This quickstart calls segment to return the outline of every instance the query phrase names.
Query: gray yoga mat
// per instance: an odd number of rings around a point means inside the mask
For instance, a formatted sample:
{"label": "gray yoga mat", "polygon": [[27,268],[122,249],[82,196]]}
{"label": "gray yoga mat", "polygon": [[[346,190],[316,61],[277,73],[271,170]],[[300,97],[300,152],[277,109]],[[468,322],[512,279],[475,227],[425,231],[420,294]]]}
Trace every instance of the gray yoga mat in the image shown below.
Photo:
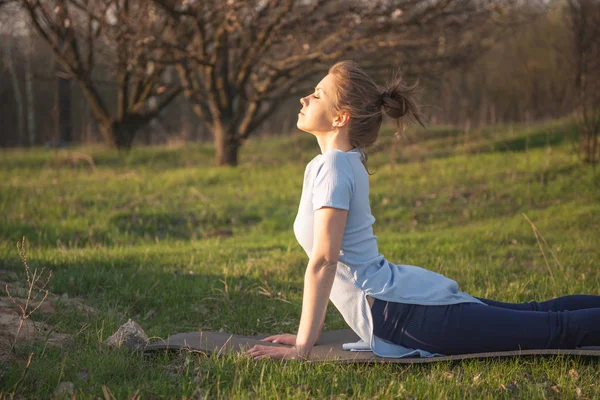
{"label": "gray yoga mat", "polygon": [[[344,351],[341,344],[360,341],[358,337],[352,330],[336,330],[322,333],[320,338],[311,353],[309,362],[330,361],[345,363],[400,363],[404,364],[423,363],[479,358],[522,356],[567,355],[600,357],[600,346],[584,347],[577,349],[550,349],[492,352],[466,354],[438,357],[424,358],[387,358],[376,356],[370,351]],[[222,355],[228,352],[242,352],[257,344],[269,346],[284,346],[259,340],[270,335],[243,336],[211,331],[200,331],[174,334],[165,340],[160,340],[150,343],[145,347],[144,352],[151,352],[171,350],[194,350],[209,354],[215,353]]]}

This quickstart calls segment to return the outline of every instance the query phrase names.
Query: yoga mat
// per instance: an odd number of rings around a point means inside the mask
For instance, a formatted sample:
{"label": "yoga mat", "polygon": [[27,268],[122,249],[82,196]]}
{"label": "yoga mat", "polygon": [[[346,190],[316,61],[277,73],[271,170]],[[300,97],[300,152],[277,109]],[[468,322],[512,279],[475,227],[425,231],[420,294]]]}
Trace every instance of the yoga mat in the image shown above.
{"label": "yoga mat", "polygon": [[[359,337],[351,330],[336,330],[322,333],[319,340],[311,352],[308,362],[331,361],[342,363],[398,363],[405,364],[460,360],[464,359],[523,356],[564,355],[587,356],[600,357],[600,346],[584,347],[577,349],[546,349],[476,353],[426,358],[386,358],[377,356],[370,351],[344,351],[341,344],[360,341]],[[215,353],[219,356],[232,351],[238,353],[243,352],[257,344],[268,346],[288,346],[259,341],[269,335],[244,336],[210,331],[201,331],[175,334],[164,340],[160,340],[150,343],[145,347],[144,352],[151,352],[171,350],[195,350],[210,354]]]}

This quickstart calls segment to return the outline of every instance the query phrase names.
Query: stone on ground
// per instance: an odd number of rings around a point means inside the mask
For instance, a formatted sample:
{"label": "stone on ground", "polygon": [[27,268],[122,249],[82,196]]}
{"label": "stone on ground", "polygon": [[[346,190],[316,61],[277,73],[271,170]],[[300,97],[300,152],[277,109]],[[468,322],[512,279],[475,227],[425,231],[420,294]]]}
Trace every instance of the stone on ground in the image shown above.
{"label": "stone on ground", "polygon": [[130,319],[126,323],[121,326],[113,335],[106,339],[104,343],[108,345],[117,347],[124,345],[131,350],[143,350],[149,341],[147,336],[141,326],[134,321]]}

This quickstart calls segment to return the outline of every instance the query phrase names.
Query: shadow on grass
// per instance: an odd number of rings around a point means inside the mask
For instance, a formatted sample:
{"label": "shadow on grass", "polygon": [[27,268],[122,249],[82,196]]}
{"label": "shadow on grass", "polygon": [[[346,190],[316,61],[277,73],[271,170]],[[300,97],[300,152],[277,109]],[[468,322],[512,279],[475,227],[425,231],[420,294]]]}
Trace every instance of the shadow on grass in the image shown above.
{"label": "shadow on grass", "polygon": [[[117,324],[125,323],[130,318],[141,324],[148,335],[165,337],[173,333],[201,329],[223,330],[232,333],[248,335],[257,333],[280,332],[297,328],[301,301],[292,302],[287,299],[302,291],[301,283],[293,284],[273,278],[263,280],[254,276],[228,276],[224,265],[199,265],[191,266],[173,262],[163,262],[154,257],[145,261],[133,256],[115,257],[97,257],[91,258],[85,262],[46,261],[44,265],[54,271],[48,289],[55,294],[79,298],[85,304],[94,308]],[[205,271],[213,267],[214,273]]]}
{"label": "shadow on grass", "polygon": [[107,148],[90,148],[75,146],[71,148],[57,150],[36,149],[29,152],[21,152],[7,153],[8,157],[0,157],[0,168],[7,170],[35,170],[51,169],[90,170],[90,165],[88,161],[79,157],[74,157],[78,154],[84,154],[90,157],[95,167],[118,168],[126,169],[144,167],[144,168],[164,170],[194,166],[205,166],[212,167],[214,163],[214,147],[207,144],[190,143],[183,148],[153,147],[136,147],[127,153]]}
{"label": "shadow on grass", "polygon": [[[187,240],[200,238],[218,230],[226,231],[232,229],[232,216],[210,212],[205,209],[198,213],[190,212],[159,212],[147,211],[119,213],[111,218],[110,222],[119,230],[120,236],[151,239],[155,237],[161,239],[180,239]],[[255,223],[261,219],[258,215],[242,216],[243,222],[248,223]]]}
{"label": "shadow on grass", "polygon": [[521,135],[515,138],[508,139],[495,142],[492,147],[487,151],[492,152],[522,152],[531,149],[556,146],[562,144],[568,140],[573,140],[574,138],[573,133],[569,131],[565,132],[565,131],[546,130],[528,135],[527,134]]}
{"label": "shadow on grass", "polygon": [[162,170],[192,166],[213,166],[214,162],[214,148],[207,144],[189,144],[182,148],[154,147],[142,147],[134,148],[131,152],[127,154],[115,152],[110,153],[111,157],[99,157],[97,161],[98,165],[114,166],[122,165],[130,167],[142,167],[152,169],[160,169]]}
{"label": "shadow on grass", "polygon": [[[44,247],[63,246],[67,248],[84,248],[99,245],[104,246],[129,245],[145,241],[164,240],[196,240],[209,237],[222,236],[231,236],[234,228],[241,229],[246,229],[263,222],[263,216],[253,212],[241,210],[226,210],[222,213],[217,211],[203,210],[196,212],[177,211],[173,212],[148,211],[128,212],[116,212],[109,220],[110,224],[108,229],[93,227],[62,227],[56,224],[49,225],[45,224],[27,223],[19,221],[6,221],[0,224],[0,237],[7,241],[16,243],[25,236],[32,245]],[[264,221],[269,225],[276,221]]]}
{"label": "shadow on grass", "polygon": [[[160,235],[156,233],[158,228],[153,228],[148,232],[144,232],[140,226],[138,230],[133,230],[132,233],[128,230],[124,230],[125,235],[95,227],[86,229],[86,228],[63,227],[53,224],[28,224],[20,222],[8,222],[0,225],[0,235],[9,242],[16,242],[20,240],[25,236],[32,247],[38,247],[49,248],[60,247],[66,249],[81,249],[99,246],[107,247],[129,245],[133,245],[141,240],[153,241]],[[191,239],[195,232],[190,232],[187,238]],[[163,231],[160,238],[166,238]],[[173,236],[171,237],[177,240],[177,237]]]}
{"label": "shadow on grass", "polygon": [[[441,159],[463,154],[472,153],[482,154],[489,153],[522,152],[540,148],[557,146],[576,141],[577,136],[576,127],[571,124],[564,124],[557,126],[548,126],[542,125],[527,132],[527,128],[516,126],[517,132],[526,132],[516,136],[507,138],[506,127],[500,132],[495,131],[493,126],[484,128],[478,133],[472,130],[468,138],[463,130],[452,127],[435,127],[425,130],[420,129],[410,134],[398,145],[395,163],[400,165],[430,159]],[[369,154],[381,153],[385,154],[389,152],[393,145],[393,136],[384,136],[369,150]],[[389,163],[387,154],[385,160],[373,165],[377,166]]]}
{"label": "shadow on grass", "polygon": [[110,235],[107,231],[63,228],[53,224],[30,224],[17,221],[5,221],[0,226],[0,237],[9,242],[15,243],[20,240],[25,236],[32,247],[64,246],[71,248],[80,248],[98,245],[108,245],[115,244]]}

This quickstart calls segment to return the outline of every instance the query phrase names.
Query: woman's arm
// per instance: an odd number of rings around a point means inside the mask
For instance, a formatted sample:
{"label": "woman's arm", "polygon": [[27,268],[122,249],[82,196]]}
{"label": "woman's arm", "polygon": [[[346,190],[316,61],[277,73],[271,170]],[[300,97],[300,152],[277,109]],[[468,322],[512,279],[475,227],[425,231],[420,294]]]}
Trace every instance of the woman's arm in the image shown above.
{"label": "woman's arm", "polygon": [[329,207],[322,207],[314,212],[314,232],[312,253],[305,274],[302,312],[295,346],[290,349],[283,349],[275,347],[255,346],[247,352],[256,358],[270,357],[277,358],[307,358],[320,334],[331,290],[333,284],[341,247],[343,234],[347,217],[347,211]]}
{"label": "woman's arm", "polygon": [[316,341],[320,334],[321,324],[325,317],[326,310],[337,267],[347,215],[348,211],[329,207],[324,207],[314,211],[314,233],[312,253],[305,275],[302,313],[296,342],[296,346],[300,357],[308,357]]}

